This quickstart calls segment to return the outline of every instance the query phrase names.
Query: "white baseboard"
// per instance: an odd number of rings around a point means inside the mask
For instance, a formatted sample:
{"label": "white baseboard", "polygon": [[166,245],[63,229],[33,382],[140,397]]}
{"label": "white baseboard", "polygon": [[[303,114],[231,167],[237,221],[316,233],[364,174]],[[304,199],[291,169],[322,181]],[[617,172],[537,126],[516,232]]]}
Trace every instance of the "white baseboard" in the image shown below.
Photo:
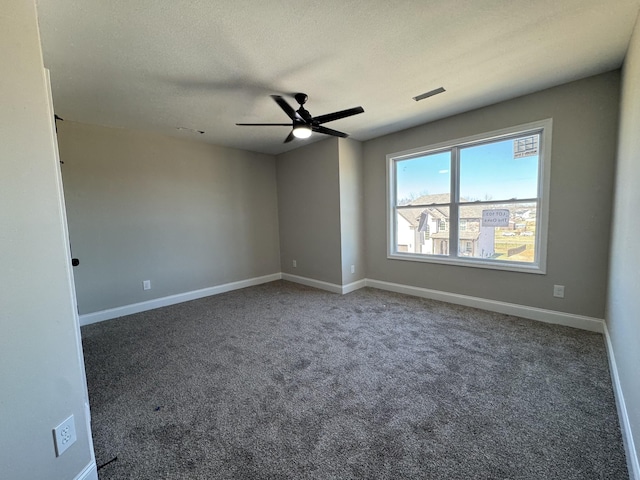
{"label": "white baseboard", "polygon": [[346,294],[357,290],[365,287],[366,285],[366,279],[362,279],[352,283],[348,284],[342,286],[342,290],[341,292],[342,294]]}
{"label": "white baseboard", "polygon": [[282,273],[282,279],[285,280],[304,285],[309,286],[327,291],[340,294],[342,293],[342,286],[340,285],[322,281],[306,277],[303,277],[286,273]]}
{"label": "white baseboard", "polygon": [[335,284],[317,280],[310,278],[284,273],[282,273],[282,279],[331,292],[339,294],[346,294],[365,287],[366,285],[366,279],[359,280],[348,284],[342,285]]}
{"label": "white baseboard", "polygon": [[604,332],[604,320],[595,318],[515,304],[441,291],[381,281],[366,279],[366,286],[445,302],[477,308],[481,309],[549,323],[562,325],[600,333]]}
{"label": "white baseboard", "polygon": [[604,320],[595,318],[480,298],[424,288],[369,279],[364,279],[344,285],[340,285],[286,273],[273,274],[221,285],[133,304],[83,315],[79,317],[81,326],[136,313],[222,293],[234,290],[282,279],[339,294],[346,294],[366,286],[461,305],[502,313],[539,321],[567,326],[600,333],[604,333]]}
{"label": "white baseboard", "polygon": [[503,302],[447,292],[370,279],[361,280],[342,286],[305,277],[282,273],[282,279],[340,294],[346,294],[366,286],[450,303],[457,304],[549,323],[562,325],[600,333],[604,332],[604,320],[596,318],[572,314],[522,305]]}
{"label": "white baseboard", "polygon": [[84,468],[82,472],[77,475],[74,480],[98,480],[97,467],[95,461],[93,461]]}
{"label": "white baseboard", "polygon": [[613,347],[606,323],[604,329],[605,344],[608,356],[611,375],[615,396],[620,425],[627,461],[630,480],[640,480],[640,464],[631,428],[629,416],[620,382]]}
{"label": "white baseboard", "polygon": [[280,273],[273,274],[220,285],[216,286],[155,299],[143,302],[123,306],[79,316],[80,325],[83,326],[98,322],[158,308],[188,301],[239,289],[257,285],[281,279],[283,275]]}

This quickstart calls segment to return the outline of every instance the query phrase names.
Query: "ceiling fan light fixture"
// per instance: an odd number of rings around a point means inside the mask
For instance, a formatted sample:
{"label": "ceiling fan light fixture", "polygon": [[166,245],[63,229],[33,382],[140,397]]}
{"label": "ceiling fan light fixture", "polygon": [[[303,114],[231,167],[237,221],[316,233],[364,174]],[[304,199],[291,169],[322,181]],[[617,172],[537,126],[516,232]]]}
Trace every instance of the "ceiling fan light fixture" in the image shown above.
{"label": "ceiling fan light fixture", "polygon": [[296,138],[305,139],[310,137],[312,133],[312,131],[310,127],[306,125],[296,125],[293,129],[293,134]]}

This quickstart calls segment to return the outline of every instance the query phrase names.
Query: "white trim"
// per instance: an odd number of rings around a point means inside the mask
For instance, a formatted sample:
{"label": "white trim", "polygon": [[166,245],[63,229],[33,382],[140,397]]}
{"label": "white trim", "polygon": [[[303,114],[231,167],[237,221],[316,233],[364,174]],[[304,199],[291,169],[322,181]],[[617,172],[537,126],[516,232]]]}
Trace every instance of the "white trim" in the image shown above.
{"label": "white trim", "polygon": [[546,272],[547,264],[547,254],[549,223],[550,198],[551,192],[550,186],[551,180],[552,154],[551,148],[552,144],[553,120],[550,118],[542,121],[543,125],[542,144],[539,151],[543,154],[540,162],[541,174],[538,194],[540,201],[537,221],[542,227],[540,235],[536,235],[536,243],[535,248],[538,253],[539,263],[539,267],[542,272]]}
{"label": "white trim", "polygon": [[343,293],[343,286],[306,277],[303,277],[286,273],[282,273],[282,279],[285,280],[304,285],[313,287],[331,292],[340,294]]}
{"label": "white trim", "polygon": [[65,263],[67,287],[70,293],[71,311],[73,318],[76,356],[81,372],[81,379],[85,410],[84,418],[91,462],[75,479],[80,480],[98,480],[91,426],[90,416],[89,401],[84,358],[82,348],[82,343],[77,304],[77,299],[71,255],[67,215],[64,193],[64,189],[56,128],[56,124],[51,87],[50,69],[44,68],[44,81],[47,97],[50,127],[49,131],[53,148],[58,197],[58,209],[62,227],[63,243],[66,247]]}
{"label": "white trim", "polygon": [[98,480],[97,468],[96,463],[93,461],[85,467],[82,472],[77,475],[74,480]]}
{"label": "white trim", "polygon": [[387,157],[393,157],[397,159],[408,159],[428,153],[434,153],[455,146],[465,146],[484,141],[489,142],[500,139],[502,137],[508,137],[536,129],[550,128],[552,124],[552,118],[545,119],[491,131],[460,138],[448,140],[434,144],[414,148],[389,154]]}
{"label": "white trim", "polygon": [[491,261],[483,259],[471,257],[460,257],[407,253],[400,252],[398,253],[388,253],[387,258],[391,260],[397,260],[459,266],[497,270],[544,275],[546,272],[535,265],[498,260]]}
{"label": "white trim", "polygon": [[366,279],[362,279],[342,286],[341,289],[341,293],[343,294],[347,294],[365,287],[366,285]]}
{"label": "white trim", "polygon": [[158,308],[197,299],[230,291],[266,283],[282,279],[339,294],[345,294],[366,287],[366,279],[361,280],[344,285],[335,284],[304,277],[279,272],[274,274],[216,286],[169,296],[138,303],[123,306],[82,315],[78,318],[82,326]]}
{"label": "white trim", "polygon": [[477,308],[543,322],[567,326],[600,333],[604,332],[604,320],[590,317],[543,309],[535,307],[509,303],[447,292],[399,284],[369,279],[366,279],[366,286],[445,302]]}
{"label": "white trim", "polygon": [[609,361],[610,370],[616,402],[621,431],[627,460],[628,471],[630,480],[640,480],[640,464],[636,450],[627,409],[621,385],[616,362],[613,347],[606,323],[604,324],[604,331],[605,343]]}
{"label": "white trim", "polygon": [[216,286],[169,296],[138,303],[123,306],[110,309],[87,314],[80,315],[80,325],[83,326],[94,323],[140,312],[184,302],[231,291],[274,281],[283,278],[282,273],[277,273],[229,283]]}
{"label": "white trim", "polygon": [[79,316],[81,326],[179,303],[278,280],[285,280],[339,294],[346,294],[364,287],[369,287],[457,304],[549,323],[562,325],[600,333],[604,333],[604,320],[596,318],[492,300],[418,287],[370,279],[359,280],[350,284],[340,285],[300,276],[280,272],[278,273],[170,296],[92,313]]}

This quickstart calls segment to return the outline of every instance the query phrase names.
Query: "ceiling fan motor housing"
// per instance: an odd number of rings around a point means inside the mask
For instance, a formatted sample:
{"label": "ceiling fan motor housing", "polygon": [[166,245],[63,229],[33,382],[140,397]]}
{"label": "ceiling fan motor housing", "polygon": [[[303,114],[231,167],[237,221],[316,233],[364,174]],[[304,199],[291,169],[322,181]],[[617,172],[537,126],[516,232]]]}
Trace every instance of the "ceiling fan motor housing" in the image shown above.
{"label": "ceiling fan motor housing", "polygon": [[303,93],[298,93],[294,95],[295,100],[301,105],[301,106],[305,104],[308,99],[308,95]]}
{"label": "ceiling fan motor housing", "polygon": [[313,132],[345,138],[348,137],[348,134],[322,126],[325,123],[358,114],[363,113],[364,109],[361,107],[357,107],[314,117],[303,106],[309,98],[305,93],[298,93],[293,96],[300,106],[296,112],[281,95],[271,95],[272,98],[288,116],[291,120],[291,124],[277,123],[264,123],[260,124],[252,123],[239,123],[236,125],[251,126],[286,126],[291,125],[292,130],[283,143],[287,143],[296,138],[308,138]]}

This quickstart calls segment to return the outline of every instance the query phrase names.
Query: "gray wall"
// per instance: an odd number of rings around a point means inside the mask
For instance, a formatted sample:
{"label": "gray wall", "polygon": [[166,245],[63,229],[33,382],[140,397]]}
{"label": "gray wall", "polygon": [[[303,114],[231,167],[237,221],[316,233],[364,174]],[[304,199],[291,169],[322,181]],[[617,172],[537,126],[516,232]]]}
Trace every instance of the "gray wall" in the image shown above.
{"label": "gray wall", "polygon": [[[367,278],[398,283],[604,319],[613,182],[615,162],[620,72],[610,72],[452,117],[372,140],[364,143],[364,169]],[[387,154],[539,120],[553,117],[553,130],[547,275],[541,275],[412,262],[387,259],[386,240],[385,158]],[[557,299],[552,296],[553,284],[566,285],[565,299]]]}
{"label": "gray wall", "polygon": [[[65,121],[57,124],[72,251],[81,263],[74,270],[80,314],[93,312],[279,272],[279,248],[275,157],[148,133],[86,125]],[[143,291],[142,280],[151,280],[151,290]]]}
{"label": "gray wall", "polygon": [[640,223],[638,216],[640,201],[640,24],[637,22],[623,69],[623,80],[614,213],[612,233],[609,288],[606,321],[612,344],[624,399],[626,404],[636,449],[636,459],[640,457]]}
{"label": "gray wall", "polygon": [[[364,205],[362,143],[353,140],[340,138],[338,142],[340,194],[340,220],[341,244],[342,284],[348,284],[366,277],[364,253]],[[351,273],[352,264],[355,268],[355,273]]]}
{"label": "gray wall", "polygon": [[[34,1],[10,0],[3,3],[0,19],[0,65],[4,66],[0,81],[0,154],[2,169],[0,177],[0,283],[0,419],[0,477],[8,479],[73,479],[94,461],[87,419],[87,397],[78,321],[76,316],[60,173],[40,47]],[[55,456],[52,429],[72,414],[75,418],[78,441],[59,457]]]}
{"label": "gray wall", "polygon": [[[280,229],[281,267],[282,272],[340,285],[342,280],[340,217],[340,188],[338,150],[338,138],[329,138],[277,156],[277,178],[279,222]],[[292,267],[292,263],[295,258],[298,267]]]}

